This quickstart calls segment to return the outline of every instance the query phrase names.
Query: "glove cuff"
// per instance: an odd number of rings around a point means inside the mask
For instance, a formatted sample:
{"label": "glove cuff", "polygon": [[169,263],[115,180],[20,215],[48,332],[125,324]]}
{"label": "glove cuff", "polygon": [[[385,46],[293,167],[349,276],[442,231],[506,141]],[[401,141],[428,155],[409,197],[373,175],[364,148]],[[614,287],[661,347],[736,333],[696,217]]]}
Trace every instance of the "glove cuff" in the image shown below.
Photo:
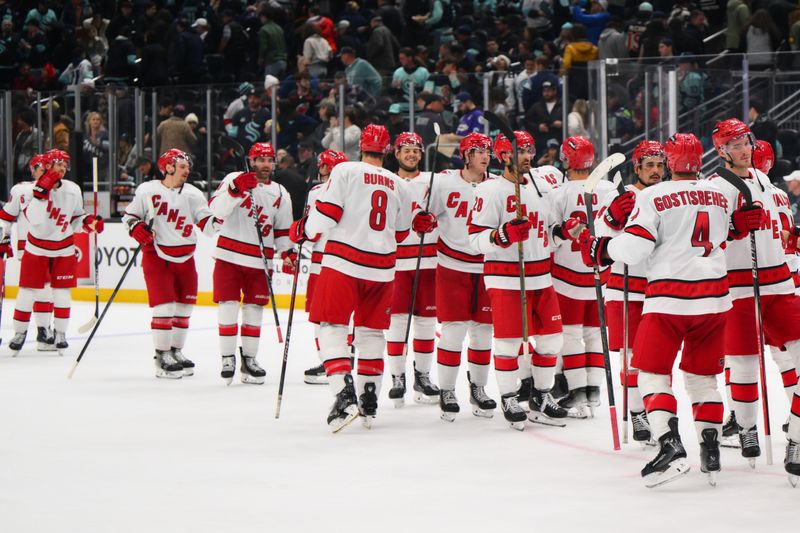
{"label": "glove cuff", "polygon": [[607,209],[604,215],[604,219],[607,225],[612,229],[617,231],[623,229],[625,225],[625,221],[618,221],[612,214],[610,209]]}

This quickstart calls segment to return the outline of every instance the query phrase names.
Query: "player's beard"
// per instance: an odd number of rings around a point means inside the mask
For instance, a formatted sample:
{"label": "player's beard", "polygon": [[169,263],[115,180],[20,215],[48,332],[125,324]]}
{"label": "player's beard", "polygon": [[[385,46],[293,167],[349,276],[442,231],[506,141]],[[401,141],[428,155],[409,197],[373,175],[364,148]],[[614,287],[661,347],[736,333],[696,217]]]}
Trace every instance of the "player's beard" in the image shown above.
{"label": "player's beard", "polygon": [[408,166],[405,164],[400,160],[398,160],[399,167],[406,172],[412,173],[413,172],[418,172],[419,166],[418,164],[414,166]]}

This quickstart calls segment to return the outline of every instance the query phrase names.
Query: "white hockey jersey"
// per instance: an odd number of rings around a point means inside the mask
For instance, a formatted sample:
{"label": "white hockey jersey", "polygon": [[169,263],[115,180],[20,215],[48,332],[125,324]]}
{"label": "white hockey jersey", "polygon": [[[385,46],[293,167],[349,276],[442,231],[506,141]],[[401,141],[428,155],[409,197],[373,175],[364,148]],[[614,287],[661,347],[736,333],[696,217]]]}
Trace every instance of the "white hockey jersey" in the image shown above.
{"label": "white hockey jersey", "polygon": [[[574,300],[596,300],[596,294],[593,269],[585,265],[581,257],[580,247],[577,242],[566,240],[557,244],[554,255],[552,272],[554,289],[560,294]],[[555,219],[559,225],[569,218],[576,218],[585,224],[587,219],[586,207],[583,188],[585,180],[567,181],[550,195],[550,200],[553,206]],[[592,196],[592,205],[594,214],[598,211],[604,200],[606,195],[615,190],[612,183],[604,180],[599,182],[596,186]],[[609,274],[608,269],[601,269],[601,281],[605,284]]]}
{"label": "white hockey jersey", "polygon": [[[644,301],[647,282],[645,261],[635,265],[628,265],[628,301]],[[608,279],[604,296],[606,301],[624,301],[624,263],[617,261],[611,267],[611,273]],[[610,205],[619,195],[618,190],[612,190],[605,197],[595,216],[595,230],[597,236],[603,236],[614,237],[621,234],[623,230],[616,230],[610,227],[603,216]],[[633,185],[627,185],[626,190],[637,193],[641,192]]]}
{"label": "white hockey jersey", "polygon": [[[762,295],[779,294],[793,294],[795,289],[792,276],[786,263],[781,234],[780,212],[774,201],[767,176],[755,169],[750,169],[750,178],[744,180],[751,192],[753,202],[760,203],[768,214],[768,218],[763,227],[755,232],[758,257],[760,290]],[[752,262],[749,237],[735,241],[729,242],[725,251],[731,295],[734,300],[753,296]],[[744,202],[738,189],[716,174],[712,174],[708,179],[723,191],[732,209],[738,208]]]}
{"label": "white hockey jersey", "polygon": [[74,243],[74,232],[82,231],[83,221],[86,215],[84,210],[82,193],[78,185],[68,180],[61,180],[59,186],[50,191],[48,200],[32,198],[23,212],[29,223],[25,252],[40,256],[51,257],[65,257],[75,254]]}
{"label": "white hockey jersey", "polygon": [[10,236],[12,224],[17,223],[17,243],[16,247],[19,252],[24,251],[27,238],[29,224],[26,216],[21,216],[33,197],[33,193],[34,181],[25,181],[16,184],[11,188],[9,201],[0,210],[0,221],[2,224],[5,235]]}
{"label": "white hockey jersey", "polygon": [[154,209],[154,217],[151,224],[154,234],[154,247],[158,256],[167,261],[181,263],[193,256],[197,240],[196,228],[210,236],[214,233],[213,216],[207,204],[205,196],[195,187],[187,183],[177,189],[168,188],[159,180],[152,180],[143,183],[137,187],[134,198],[127,208],[122,220],[131,228],[137,221],[146,220],[149,216],[151,198]]}
{"label": "white hockey jersey", "polygon": [[[411,271],[415,270],[420,241],[420,236],[412,230],[404,240],[398,244],[396,270],[401,271]],[[405,181],[412,203],[410,211],[414,213],[425,208],[428,187],[430,180],[430,173],[419,173],[415,178],[400,178]],[[432,232],[425,234],[420,269],[436,269],[438,230],[434,228]]]}
{"label": "white hockey jersey", "polygon": [[[476,249],[484,254],[484,281],[487,289],[520,290],[518,248],[517,243],[505,248],[491,242],[491,234],[503,224],[516,218],[516,200],[514,183],[504,178],[486,180],[475,188],[475,199],[469,222],[470,244]],[[552,285],[550,273],[551,262],[550,245],[554,220],[550,204],[546,198],[539,196],[532,184],[531,180],[527,179],[520,186],[520,197],[523,212],[532,223],[529,239],[524,242],[525,284],[527,290],[543,289]]]}
{"label": "white hockey jersey", "polygon": [[[263,241],[264,253],[271,269],[273,257],[290,248],[291,243],[288,237],[292,219],[291,199],[285,188],[281,185],[272,181],[266,184],[259,183],[255,188],[237,197],[231,196],[230,185],[242,172],[233,172],[225,177],[209,202],[210,209],[218,223],[218,233],[214,255],[216,259],[255,269],[264,269],[264,264],[260,246]],[[261,242],[256,229],[256,222],[261,230]]]}
{"label": "white hockey jersey", "polygon": [[[778,211],[781,224],[781,229],[785,231],[791,231],[795,224],[789,199],[787,193],[775,185],[770,183],[769,185],[773,199]],[[800,286],[800,273],[797,272],[800,267],[800,262],[796,253],[786,253],[785,260],[790,271],[795,281],[795,287]]]}
{"label": "white hockey jersey", "polygon": [[310,236],[327,233],[328,241],[325,246],[321,265],[359,279],[381,282],[393,281],[396,262],[397,241],[403,241],[410,229],[410,214],[411,200],[404,180],[387,170],[364,162],[344,162],[334,168],[310,212],[305,225],[305,233]]}
{"label": "white hockey jersey", "polygon": [[[319,274],[321,270],[321,265],[323,256],[324,248],[327,242],[327,234],[323,234],[313,244],[311,255],[311,262],[309,272],[311,274]],[[311,188],[308,194],[305,215],[308,215],[315,205],[317,199],[325,186],[325,183],[320,183]]]}
{"label": "white hockey jersey", "polygon": [[549,185],[551,189],[556,189],[562,186],[567,181],[562,171],[551,165],[543,165],[539,167],[531,168],[530,173],[531,176],[542,179],[544,181]]}
{"label": "white hockey jersey", "polygon": [[726,242],[732,208],[723,192],[709,181],[668,181],[649,187],[637,194],[636,204],[623,234],[612,239],[608,247],[608,253],[614,260],[636,265],[645,261],[648,283],[642,313],[661,313],[677,315],[696,315],[725,312],[732,307],[728,289],[727,272],[723,248]]}

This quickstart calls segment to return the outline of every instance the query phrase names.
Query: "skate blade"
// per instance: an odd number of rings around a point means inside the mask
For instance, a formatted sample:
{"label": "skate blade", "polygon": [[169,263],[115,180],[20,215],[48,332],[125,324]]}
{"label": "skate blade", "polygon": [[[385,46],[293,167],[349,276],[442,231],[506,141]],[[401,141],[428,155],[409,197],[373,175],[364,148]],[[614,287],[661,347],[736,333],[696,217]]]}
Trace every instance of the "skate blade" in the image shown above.
{"label": "skate blade", "polygon": [[717,474],[716,470],[711,472],[706,472],[707,478],[707,480],[710,486],[715,487],[716,487],[717,483]]}
{"label": "skate blade", "polygon": [[265,377],[261,377],[251,376],[247,374],[242,374],[240,377],[241,382],[245,384],[249,384],[262,385],[265,383]]}
{"label": "skate blade", "polygon": [[687,474],[690,470],[690,465],[686,459],[679,459],[670,465],[668,469],[663,472],[659,472],[648,475],[644,478],[646,488],[654,488],[673,481],[683,475]]}
{"label": "skate blade", "polygon": [[399,398],[392,399],[394,407],[397,408],[403,408],[405,404],[405,401],[403,397]]}
{"label": "skate blade", "polygon": [[567,413],[569,418],[581,419],[585,419],[589,418],[589,414],[588,407],[583,405],[568,408]]}
{"label": "skate blade", "polygon": [[649,447],[656,447],[656,442],[652,439],[650,439],[646,441],[637,441],[639,444],[642,450],[644,450],[648,448]]}
{"label": "skate blade", "polygon": [[796,488],[798,483],[798,480],[800,480],[800,476],[789,474],[788,477],[789,483],[793,486],[791,487]]}
{"label": "skate blade", "polygon": [[357,409],[354,409],[354,411],[348,413],[348,416],[342,419],[333,420],[330,425],[332,433],[335,434],[342,430],[357,418],[359,417],[359,413]]}
{"label": "skate blade", "polygon": [[182,372],[183,372],[183,376],[187,377],[189,376],[193,376],[194,374],[194,368],[184,368]]}
{"label": "skate blade", "polygon": [[19,354],[21,350],[17,350],[19,351],[12,351],[12,355],[11,353],[12,358],[16,358]]}
{"label": "skate blade", "polygon": [[454,422],[456,418],[457,413],[447,412],[441,412],[440,415],[441,420],[445,421],[446,422]]}
{"label": "skate blade", "polygon": [[756,458],[747,458],[748,462],[749,465],[751,469],[755,469],[756,467]]}
{"label": "skate blade", "polygon": [[429,405],[433,405],[438,404],[439,400],[438,396],[428,396],[424,394],[419,392],[415,392],[413,398],[414,402],[418,404]]}
{"label": "skate blade", "polygon": [[160,373],[156,373],[156,377],[162,379],[166,379],[177,380],[182,378],[183,377],[182,373],[176,372],[158,372]]}
{"label": "skate blade", "polygon": [[537,411],[528,411],[528,419],[530,422],[548,426],[557,427],[566,427],[566,422],[562,419],[558,419],[549,417]]}
{"label": "skate blade", "polygon": [[720,446],[722,447],[740,449],[740,444],[738,436],[732,436],[724,437],[724,435],[720,441]]}
{"label": "skate blade", "polygon": [[54,345],[46,343],[38,342],[37,343],[37,351],[44,352],[52,352],[57,351],[57,349]]}
{"label": "skate blade", "polygon": [[328,381],[327,376],[304,376],[304,383],[311,385],[327,385]]}
{"label": "skate blade", "polygon": [[361,419],[362,423],[362,426],[367,429],[371,429],[372,428],[372,424],[375,417],[374,415],[359,415]]}
{"label": "skate blade", "polygon": [[225,382],[226,386],[230,386],[232,384],[233,380],[233,376],[229,376],[231,377],[222,377],[222,378]]}
{"label": "skate blade", "polygon": [[65,349],[58,349],[57,351],[59,356],[64,356]]}
{"label": "skate blade", "polygon": [[481,409],[477,407],[472,407],[472,414],[477,417],[490,419],[493,418],[494,412],[493,410],[487,410]]}
{"label": "skate blade", "polygon": [[525,427],[525,425],[523,421],[518,421],[520,422],[509,422],[510,427],[518,431],[524,431]]}

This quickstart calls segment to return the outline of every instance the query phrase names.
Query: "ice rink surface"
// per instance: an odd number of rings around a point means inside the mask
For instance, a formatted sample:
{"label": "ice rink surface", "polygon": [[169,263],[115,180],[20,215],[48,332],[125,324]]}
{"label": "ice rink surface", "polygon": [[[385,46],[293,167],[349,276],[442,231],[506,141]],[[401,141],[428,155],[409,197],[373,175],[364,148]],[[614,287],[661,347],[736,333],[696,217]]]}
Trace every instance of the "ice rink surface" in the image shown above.
{"label": "ice rink surface", "polygon": [[[72,312],[70,347],[65,357],[35,352],[35,330],[32,325],[26,346],[16,359],[8,354],[14,300],[4,302],[0,366],[0,532],[193,532],[362,531],[366,532],[535,531],[791,531],[797,527],[800,488],[791,489],[782,466],[785,442],[780,426],[789,412],[776,367],[768,361],[775,464],[767,467],[763,456],[752,471],[737,450],[723,449],[723,469],[714,488],[699,471],[698,447],[680,375],[675,376],[682,435],[693,469],[686,477],[657,489],[645,489],[638,472],[656,453],[632,443],[612,452],[606,395],[596,419],[571,421],[566,429],[528,425],[523,433],[508,428],[498,407],[494,420],[477,419],[470,414],[464,364],[457,392],[462,412],[452,425],[439,420],[438,407],[414,405],[409,392],[404,409],[395,409],[387,398],[385,379],[378,416],[370,431],[357,422],[333,436],[324,423],[332,400],[328,387],[302,384],[303,369],[317,364],[311,327],[304,312],[296,314],[281,419],[273,419],[283,347],[277,344],[271,313],[266,310],[259,359],[268,372],[265,386],[243,385],[238,380],[226,387],[220,377],[215,308],[197,307],[184,353],[196,362],[196,376],[174,381],[154,378],[148,309],[144,305],[114,304],[72,380],[65,378],[85,339],[75,332],[93,313],[93,304],[75,303]],[[499,401],[492,372],[488,392]],[[280,312],[285,331],[287,312]]]}

